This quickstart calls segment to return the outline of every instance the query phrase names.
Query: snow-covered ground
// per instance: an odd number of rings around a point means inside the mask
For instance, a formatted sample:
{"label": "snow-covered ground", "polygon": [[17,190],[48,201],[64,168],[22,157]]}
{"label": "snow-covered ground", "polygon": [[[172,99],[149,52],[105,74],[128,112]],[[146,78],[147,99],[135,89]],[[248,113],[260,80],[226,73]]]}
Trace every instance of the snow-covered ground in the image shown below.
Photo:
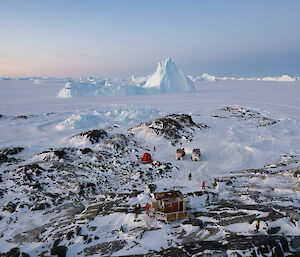
{"label": "snow-covered ground", "polygon": [[[169,248],[205,240],[220,240],[226,243],[231,235],[246,237],[255,235],[255,220],[261,219],[260,236],[300,236],[299,218],[300,202],[300,187],[299,172],[293,168],[299,167],[300,153],[300,80],[291,81],[221,80],[216,80],[206,75],[207,80],[195,81],[196,92],[175,93],[148,95],[72,97],[68,98],[56,97],[65,84],[66,80],[0,80],[0,150],[16,147],[24,147],[23,151],[14,155],[6,154],[11,160],[0,162],[0,179],[1,183],[0,206],[6,207],[0,210],[0,254],[18,246],[20,250],[34,256],[43,253],[48,257],[55,241],[59,239],[58,245],[68,246],[67,256],[144,254]],[[149,199],[149,184],[155,184],[156,192],[178,188],[187,197],[193,218],[203,221],[204,227],[182,222],[167,224],[147,219],[144,214],[135,214],[133,210],[137,203],[144,205]],[[190,115],[196,124],[206,124],[206,129],[192,127],[180,132],[181,138],[177,141],[157,135],[145,125],[135,127],[141,123],[164,117],[173,113]],[[56,193],[62,198],[61,202],[41,193],[36,193],[32,180],[28,185],[24,178],[28,172],[33,174],[33,181],[39,180],[44,191]],[[158,168],[151,165],[138,166],[138,155],[147,150],[153,154],[154,159],[163,164]],[[104,129],[108,134],[98,142],[92,144],[85,131]],[[174,154],[180,143],[185,147],[187,155],[184,161],[175,161]],[[201,148],[201,162],[191,162],[190,157],[193,148]],[[79,196],[81,182],[86,186],[92,181],[98,187]],[[103,205],[113,203],[109,210],[104,211]],[[34,201],[45,204],[42,209]],[[251,256],[251,252],[244,251],[244,256]],[[39,164],[41,169],[27,165]],[[204,180],[207,188],[203,190],[201,186]],[[150,172],[152,177],[142,177]],[[131,197],[135,189],[138,195]],[[78,226],[82,230],[76,234]],[[228,253],[236,248],[228,248]],[[126,137],[115,136],[121,133]],[[192,179],[187,178],[191,171]],[[126,211],[114,211],[119,208]],[[118,141],[121,146],[115,147]],[[58,148],[63,152],[57,153]],[[62,236],[69,233],[69,237]],[[110,248],[106,245],[111,242]],[[154,145],[157,150],[153,152]]]}

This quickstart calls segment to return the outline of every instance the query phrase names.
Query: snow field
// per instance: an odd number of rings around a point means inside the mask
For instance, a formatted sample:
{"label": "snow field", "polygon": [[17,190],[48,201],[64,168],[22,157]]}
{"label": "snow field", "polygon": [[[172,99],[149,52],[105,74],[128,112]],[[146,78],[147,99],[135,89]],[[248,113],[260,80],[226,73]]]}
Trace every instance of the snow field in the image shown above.
{"label": "snow field", "polygon": [[[114,100],[123,103],[115,105],[109,102],[113,98],[63,99],[55,98],[56,91],[51,88],[51,83],[34,85],[37,87],[45,87],[43,93],[35,88],[33,93],[40,96],[31,102],[19,98],[24,104],[24,114],[20,102],[12,106],[12,110],[8,113],[8,105],[13,104],[8,96],[0,105],[4,118],[0,119],[1,147],[26,146],[24,151],[15,156],[23,160],[22,165],[37,161],[42,162],[45,157],[63,164],[52,152],[37,155],[50,148],[69,147],[90,148],[94,151],[113,148],[108,144],[99,143],[93,146],[87,138],[75,136],[87,130],[105,128],[110,136],[119,133],[127,133],[127,129],[143,121],[161,117],[169,113],[190,113],[195,122],[209,125],[208,129],[195,131],[191,142],[184,138],[180,140],[187,153],[185,160],[176,162],[174,154],[180,143],[173,145],[167,140],[146,129],[135,131],[133,139],[145,148],[138,148],[138,152],[123,153],[120,166],[107,172],[112,181],[113,192],[130,192],[133,181],[136,185],[136,190],[145,190],[136,197],[127,198],[126,203],[130,208],[138,203],[145,204],[149,199],[149,191],[139,182],[139,174],[123,172],[124,163],[137,160],[135,155],[150,150],[155,160],[172,163],[171,177],[157,177],[152,181],[157,187],[156,191],[178,189],[186,194],[200,191],[199,195],[191,195],[187,196],[191,210],[200,213],[196,218],[208,224],[204,230],[192,225],[179,223],[167,224],[153,221],[149,227],[141,214],[136,218],[134,213],[115,212],[107,215],[96,215],[91,221],[84,223],[80,218],[83,214],[75,215],[76,225],[82,225],[82,234],[87,234],[91,237],[99,236],[97,243],[109,242],[115,240],[125,240],[129,243],[113,255],[117,256],[125,254],[143,254],[153,250],[174,246],[182,241],[177,237],[184,230],[187,238],[192,235],[196,239],[222,240],[230,233],[241,235],[253,235],[255,224],[251,219],[253,215],[262,219],[267,218],[270,213],[278,215],[277,220],[262,221],[261,235],[267,234],[263,226],[268,228],[281,227],[277,235],[300,235],[299,220],[294,224],[287,216],[281,217],[284,212],[279,208],[300,208],[299,182],[292,173],[283,171],[298,166],[300,147],[300,138],[299,123],[300,119],[299,88],[297,82],[293,86],[284,84],[274,86],[265,82],[261,85],[247,81],[220,84],[216,82],[202,87],[198,92],[178,95],[172,94],[142,97],[118,98]],[[0,239],[1,251],[7,251],[16,245],[5,241],[30,229],[37,228],[63,214],[61,210],[45,215],[44,210],[33,212],[21,207],[16,213],[0,212],[3,218],[0,222],[1,231],[5,236]],[[6,188],[13,188],[17,192],[10,191],[1,201],[1,205],[23,195],[22,190],[26,187],[18,187],[12,178],[12,172],[3,174],[4,170],[14,171],[18,164],[0,166]],[[25,243],[20,249],[35,256],[36,251],[53,244],[50,235],[74,225],[47,230],[42,236],[50,241]],[[68,257],[80,252],[84,257],[84,248],[94,245],[77,236],[69,247]],[[96,174],[101,175],[98,168],[84,167],[74,180],[82,181],[87,171],[91,171],[89,181],[96,182]],[[69,162],[74,165],[80,162],[98,164],[95,156],[82,155],[77,148],[73,155],[82,158]],[[202,154],[199,162],[192,162],[189,157],[193,148],[200,148]],[[55,185],[51,179],[45,181],[54,192],[60,193],[65,190],[63,186]],[[239,211],[245,213],[238,216],[239,220],[230,224],[230,218],[222,213],[231,214],[233,218]],[[255,118],[243,117],[244,109],[256,114]],[[229,106],[239,110],[237,114],[222,109]],[[267,169],[267,173],[256,173],[249,169]],[[228,207],[217,205],[220,200],[229,201]],[[264,117],[277,122],[266,126]],[[46,101],[40,112],[34,107]],[[27,119],[15,119],[20,114],[28,115]],[[65,170],[57,174],[58,177],[70,174]],[[258,210],[252,211],[246,205],[258,206]],[[141,168],[144,172],[153,166],[145,165]],[[66,185],[73,191],[79,190],[71,184]],[[48,114],[54,105],[56,109],[54,113]],[[203,180],[206,185],[206,191],[201,188]],[[192,172],[192,180],[188,179],[188,172]],[[217,200],[213,200],[213,194],[218,194]],[[54,93],[44,98],[50,90]],[[87,210],[91,203],[85,202]],[[273,211],[267,208],[274,205]],[[287,165],[278,167],[278,163]],[[16,95],[21,93],[15,89]],[[154,145],[157,150],[153,152]]]}

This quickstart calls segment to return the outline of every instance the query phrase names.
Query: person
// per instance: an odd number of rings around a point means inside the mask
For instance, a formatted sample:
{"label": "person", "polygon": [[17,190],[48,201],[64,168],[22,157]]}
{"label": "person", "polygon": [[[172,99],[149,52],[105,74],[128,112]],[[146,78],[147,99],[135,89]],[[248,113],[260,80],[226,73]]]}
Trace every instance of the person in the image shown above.
{"label": "person", "polygon": [[190,181],[192,176],[191,172],[190,172],[188,176],[188,177]]}
{"label": "person", "polygon": [[148,214],[150,206],[147,202],[145,206],[146,214]]}
{"label": "person", "polygon": [[257,233],[259,231],[260,221],[258,220],[257,219],[255,231]]}
{"label": "person", "polygon": [[205,187],[205,182],[203,180],[202,185],[202,189],[206,188]]}
{"label": "person", "polygon": [[139,204],[137,204],[136,209],[137,213],[140,213],[141,211],[141,205]]}
{"label": "person", "polygon": [[156,147],[154,145],[154,152],[156,152]]}

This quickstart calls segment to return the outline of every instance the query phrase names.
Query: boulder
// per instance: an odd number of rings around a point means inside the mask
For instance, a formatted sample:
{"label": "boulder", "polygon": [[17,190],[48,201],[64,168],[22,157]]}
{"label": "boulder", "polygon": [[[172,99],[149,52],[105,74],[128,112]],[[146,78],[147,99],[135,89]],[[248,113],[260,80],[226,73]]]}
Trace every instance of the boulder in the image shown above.
{"label": "boulder", "polygon": [[23,151],[25,149],[22,147],[16,147],[12,148],[5,148],[4,150],[0,151],[1,152],[3,153],[1,154],[10,155],[15,155]]}
{"label": "boulder", "polygon": [[20,255],[20,249],[16,247],[17,248],[13,248],[8,251],[4,256],[7,257],[19,257]]}
{"label": "boulder", "polygon": [[86,136],[90,141],[92,144],[99,143],[100,139],[103,139],[107,137],[108,135],[106,131],[101,129],[97,130],[91,130],[84,132],[81,133],[76,136],[82,136],[82,137]]}
{"label": "boulder", "polygon": [[59,257],[65,257],[68,250],[69,249],[65,246],[56,246],[52,248],[51,251],[51,255],[55,255]]}

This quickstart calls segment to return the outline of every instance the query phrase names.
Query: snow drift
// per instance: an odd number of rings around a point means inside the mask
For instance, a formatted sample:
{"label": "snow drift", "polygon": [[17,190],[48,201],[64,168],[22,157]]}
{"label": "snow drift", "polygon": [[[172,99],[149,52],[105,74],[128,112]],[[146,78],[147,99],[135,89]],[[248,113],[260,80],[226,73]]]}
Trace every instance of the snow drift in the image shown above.
{"label": "snow drift", "polygon": [[55,126],[58,131],[79,130],[90,128],[99,127],[104,128],[112,124],[123,125],[128,125],[128,126],[132,123],[141,121],[147,118],[152,117],[158,114],[158,110],[151,106],[129,105],[124,106],[107,106],[107,108],[101,107],[103,108],[98,110],[84,111],[79,111],[73,114],[69,117]]}

